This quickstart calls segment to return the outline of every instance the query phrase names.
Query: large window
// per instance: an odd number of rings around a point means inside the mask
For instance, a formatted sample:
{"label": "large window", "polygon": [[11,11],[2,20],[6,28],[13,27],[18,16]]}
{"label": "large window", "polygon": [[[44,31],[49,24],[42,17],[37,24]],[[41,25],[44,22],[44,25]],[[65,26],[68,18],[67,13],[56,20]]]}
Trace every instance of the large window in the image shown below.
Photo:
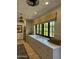
{"label": "large window", "polygon": [[55,21],[50,21],[45,23],[39,24],[37,24],[36,27],[36,34],[41,35],[48,37],[54,37],[55,29]]}

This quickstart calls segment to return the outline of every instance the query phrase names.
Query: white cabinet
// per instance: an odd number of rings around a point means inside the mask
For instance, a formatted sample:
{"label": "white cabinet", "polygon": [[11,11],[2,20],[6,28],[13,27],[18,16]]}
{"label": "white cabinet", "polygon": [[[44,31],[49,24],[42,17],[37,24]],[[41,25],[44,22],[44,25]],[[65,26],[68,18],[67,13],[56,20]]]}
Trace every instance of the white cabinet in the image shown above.
{"label": "white cabinet", "polygon": [[54,47],[54,49],[46,45],[45,45],[37,40],[34,39],[36,38],[33,38],[29,37],[28,41],[29,39],[29,43],[31,46],[40,57],[42,59],[62,59],[59,57],[61,57],[60,53],[61,54],[60,50],[61,51],[60,47],[55,49]]}

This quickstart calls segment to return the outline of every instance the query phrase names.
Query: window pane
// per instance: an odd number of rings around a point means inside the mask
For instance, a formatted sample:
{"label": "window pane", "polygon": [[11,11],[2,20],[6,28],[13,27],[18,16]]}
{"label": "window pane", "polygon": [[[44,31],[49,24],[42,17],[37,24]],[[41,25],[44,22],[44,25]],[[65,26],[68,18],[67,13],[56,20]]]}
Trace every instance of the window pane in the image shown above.
{"label": "window pane", "polygon": [[55,21],[51,21],[50,24],[50,37],[54,37],[55,27],[54,29],[55,23]]}
{"label": "window pane", "polygon": [[44,23],[44,35],[47,36],[48,36],[48,23]]}
{"label": "window pane", "polygon": [[42,24],[40,24],[40,34],[42,34]]}
{"label": "window pane", "polygon": [[39,34],[39,23],[37,26],[37,34]]}
{"label": "window pane", "polygon": [[34,34],[36,34],[36,26],[34,24]]}

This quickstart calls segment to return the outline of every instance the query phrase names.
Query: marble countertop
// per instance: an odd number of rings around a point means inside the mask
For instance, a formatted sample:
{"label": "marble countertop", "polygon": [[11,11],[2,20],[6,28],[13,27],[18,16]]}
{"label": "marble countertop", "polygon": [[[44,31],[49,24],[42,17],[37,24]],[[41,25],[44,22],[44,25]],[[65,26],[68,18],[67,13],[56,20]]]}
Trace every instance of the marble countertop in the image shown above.
{"label": "marble countertop", "polygon": [[42,36],[36,35],[29,35],[30,37],[34,39],[47,46],[54,49],[59,48],[61,47],[59,46],[49,42],[48,40],[50,39]]}

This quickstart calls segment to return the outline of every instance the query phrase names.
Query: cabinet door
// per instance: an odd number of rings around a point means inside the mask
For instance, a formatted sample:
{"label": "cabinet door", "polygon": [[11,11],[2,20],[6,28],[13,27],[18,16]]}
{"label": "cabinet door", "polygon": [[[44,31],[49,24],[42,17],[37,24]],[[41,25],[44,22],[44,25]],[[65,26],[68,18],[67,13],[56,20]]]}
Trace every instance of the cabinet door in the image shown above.
{"label": "cabinet door", "polygon": [[40,51],[40,55],[42,59],[54,59],[52,58],[53,54],[53,50],[47,46],[42,44],[40,44],[41,48]]}
{"label": "cabinet door", "polygon": [[48,47],[47,46],[47,51],[49,51],[45,54],[47,55],[46,58],[47,59],[53,59],[53,49],[52,49]]}
{"label": "cabinet door", "polygon": [[29,37],[30,41],[29,39],[30,44],[35,51],[40,57],[42,59],[53,59],[53,49],[52,49],[49,47],[34,39],[30,38]]}

